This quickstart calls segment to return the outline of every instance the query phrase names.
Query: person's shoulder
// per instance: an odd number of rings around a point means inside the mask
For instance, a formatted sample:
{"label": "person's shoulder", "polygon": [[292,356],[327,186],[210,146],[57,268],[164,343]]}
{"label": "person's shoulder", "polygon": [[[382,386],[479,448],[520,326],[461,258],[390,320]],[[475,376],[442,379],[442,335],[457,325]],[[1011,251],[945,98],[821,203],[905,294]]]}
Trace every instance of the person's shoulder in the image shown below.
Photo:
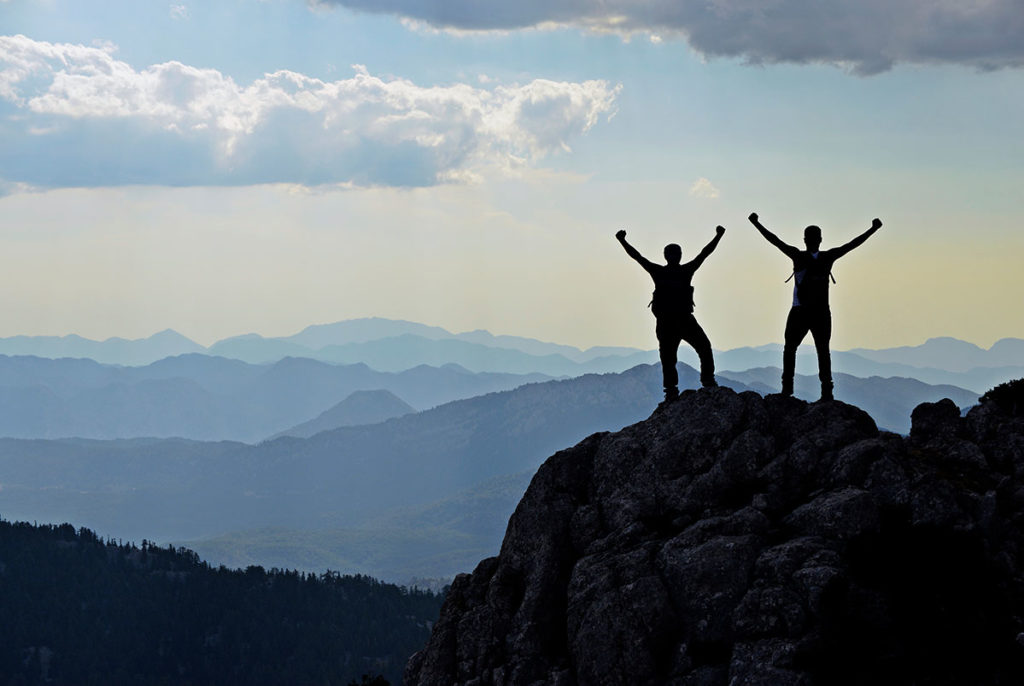
{"label": "person's shoulder", "polygon": [[656,277],[662,274],[665,267],[664,265],[660,265],[645,259],[640,263],[644,270],[648,272],[652,277]]}

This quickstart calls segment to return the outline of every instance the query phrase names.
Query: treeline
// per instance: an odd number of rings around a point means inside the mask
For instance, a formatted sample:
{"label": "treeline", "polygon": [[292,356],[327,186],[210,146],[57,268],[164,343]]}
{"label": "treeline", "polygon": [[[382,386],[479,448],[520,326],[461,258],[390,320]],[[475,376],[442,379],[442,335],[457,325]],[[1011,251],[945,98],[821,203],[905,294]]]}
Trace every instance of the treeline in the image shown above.
{"label": "treeline", "polygon": [[410,590],[363,576],[345,576],[330,572],[318,575],[253,567],[243,570],[212,568],[187,549],[103,540],[91,531],[69,525],[36,525],[0,520],[0,685],[134,685],[193,686],[209,684],[290,684],[317,685],[359,683],[363,674],[381,675],[397,685],[408,657],[425,644],[432,623],[438,615],[442,597],[431,592]]}

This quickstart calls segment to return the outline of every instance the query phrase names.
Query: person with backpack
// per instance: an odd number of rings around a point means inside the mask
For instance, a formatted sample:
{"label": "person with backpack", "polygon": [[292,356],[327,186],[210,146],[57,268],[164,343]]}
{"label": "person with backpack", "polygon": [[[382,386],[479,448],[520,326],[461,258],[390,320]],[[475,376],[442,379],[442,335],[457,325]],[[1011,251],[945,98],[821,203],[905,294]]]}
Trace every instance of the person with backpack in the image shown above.
{"label": "person with backpack", "polygon": [[678,347],[681,341],[685,341],[695,349],[700,361],[702,387],[715,387],[713,352],[709,339],[693,315],[694,308],[692,278],[696,271],[717,246],[725,231],[722,226],[717,226],[716,235],[692,261],[681,265],[682,249],[678,244],[669,244],[664,249],[665,265],[655,264],[644,257],[626,241],[626,230],[619,230],[615,235],[627,254],[644,268],[654,280],[655,288],[650,306],[656,319],[656,334],[663,374],[663,381],[666,403],[679,398],[678,375],[676,368]]}
{"label": "person with backpack", "polygon": [[828,301],[829,280],[835,281],[830,272],[835,261],[863,243],[883,225],[876,217],[869,229],[846,244],[829,250],[820,250],[821,230],[816,225],[807,226],[804,231],[805,251],[787,244],[763,226],[759,221],[757,213],[751,213],[748,219],[767,240],[792,260],[794,285],[793,303],[785,326],[782,380],[782,395],[793,395],[796,350],[809,331],[812,336],[817,353],[822,401],[833,400],[833,388],[829,344],[832,326],[831,314]]}

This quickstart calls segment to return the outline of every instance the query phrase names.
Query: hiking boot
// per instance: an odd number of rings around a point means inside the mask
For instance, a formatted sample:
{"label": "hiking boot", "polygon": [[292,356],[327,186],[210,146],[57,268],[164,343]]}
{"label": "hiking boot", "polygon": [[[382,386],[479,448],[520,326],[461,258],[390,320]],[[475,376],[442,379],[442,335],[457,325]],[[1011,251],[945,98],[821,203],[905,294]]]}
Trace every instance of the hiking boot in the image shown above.
{"label": "hiking boot", "polygon": [[793,382],[784,380],[782,384],[781,395],[789,397],[792,397],[794,392],[793,389]]}
{"label": "hiking boot", "polygon": [[662,403],[662,405],[670,403],[678,400],[679,396],[679,392],[677,388],[670,389],[665,389],[665,397]]}
{"label": "hiking boot", "polygon": [[702,388],[713,388],[718,387],[717,382],[713,378],[709,380],[702,380]]}

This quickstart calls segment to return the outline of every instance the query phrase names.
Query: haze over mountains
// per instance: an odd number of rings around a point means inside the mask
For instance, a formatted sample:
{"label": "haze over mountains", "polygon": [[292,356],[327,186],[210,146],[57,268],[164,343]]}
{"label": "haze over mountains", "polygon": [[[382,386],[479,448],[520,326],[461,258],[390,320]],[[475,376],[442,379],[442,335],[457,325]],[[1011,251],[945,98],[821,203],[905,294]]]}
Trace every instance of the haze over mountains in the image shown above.
{"label": "haze over mountains", "polygon": [[254,364],[269,364],[287,357],[301,357],[339,364],[362,362],[380,371],[399,371],[423,364],[438,366],[452,362],[472,371],[499,371],[511,373],[539,372],[554,375],[577,375],[590,372],[621,371],[637,364],[656,360],[649,351],[618,347],[594,347],[585,351],[569,346],[513,336],[496,336],[481,330],[454,334],[443,329],[407,321],[367,318],[310,326],[295,335],[284,337],[266,337],[250,334],[227,338],[205,347],[169,329],[144,339],[128,340],[120,338],[94,341],[77,336],[18,336],[0,339],[0,354],[85,358],[106,364],[145,365],[167,357],[191,353],[200,353],[240,360]]}
{"label": "haze over mountains", "polygon": [[[23,438],[89,438],[102,439],[156,437],[255,442],[283,434],[305,436],[346,425],[368,424],[453,401],[551,379],[543,374],[472,373],[452,363],[439,367],[422,365],[399,372],[377,372],[364,364],[336,365],[304,358],[286,358],[267,366],[193,353],[169,358],[142,367],[119,367],[75,358],[0,357],[0,436]],[[872,413],[881,426],[904,433],[909,426],[905,409],[942,393],[964,407],[971,405],[979,393],[948,384],[936,385],[905,377],[852,377],[840,381],[838,393]],[[775,367],[722,372],[722,376],[753,385],[763,393],[777,392],[779,373]],[[813,384],[798,387],[798,395],[814,398]],[[351,397],[354,392],[372,392],[389,396],[361,394]]]}
{"label": "haze over mountains", "polygon": [[[586,350],[522,337],[491,334],[485,331],[453,333],[444,329],[408,321],[366,318],[308,327],[289,337],[263,337],[255,333],[227,338],[205,347],[169,329],[145,339],[93,341],[72,335],[63,337],[21,336],[0,339],[0,354],[87,358],[106,364],[145,366],[169,356],[198,353],[260,364],[271,364],[288,357],[301,357],[336,364],[363,363],[378,371],[402,371],[419,365],[440,366],[454,363],[471,372],[538,373],[555,377],[623,371],[638,364],[657,362],[657,351],[622,347],[594,347]],[[933,384],[949,384],[980,393],[998,383],[1024,375],[1024,339],[1004,338],[988,349],[951,338],[933,338],[920,345],[874,350],[833,351],[833,370],[857,376],[902,376]],[[715,352],[718,369],[739,371],[780,364],[781,346],[773,344]],[[803,346],[797,360],[801,369],[813,369],[815,362],[810,346]],[[696,356],[684,345],[680,351],[681,361],[696,366]]]}
{"label": "haze over mountains", "polygon": [[285,358],[271,365],[253,365],[236,360],[188,353],[139,367],[101,365],[90,360],[0,356],[0,435],[24,438],[85,438],[178,437],[206,440],[259,441],[314,418],[357,391],[389,391],[414,409],[425,409],[457,399],[513,388],[525,383],[550,379],[547,375],[473,374],[453,364],[439,367],[418,366],[398,373],[377,372],[363,364],[335,365],[303,358]]}
{"label": "haze over mountains", "polygon": [[0,339],[0,355],[26,355],[50,358],[83,358],[106,364],[131,365],[146,365],[166,357],[192,353],[206,353],[205,347],[168,328],[144,339],[127,339],[115,337],[100,341],[91,340],[74,334],[63,336],[14,336]]}
{"label": "haze over mountains", "polygon": [[237,531],[204,539],[174,542],[195,551],[205,560],[233,568],[244,568],[255,563],[268,567],[308,569],[352,569],[380,578],[441,589],[455,574],[473,569],[480,559],[495,554],[506,529],[508,520],[533,477],[533,470],[491,479],[479,485],[432,503],[395,509],[358,526],[305,529],[274,527]]}
{"label": "haze over mountains", "polygon": [[[540,460],[596,431],[615,430],[647,417],[661,399],[660,371],[653,351],[606,347],[585,349],[478,331],[458,334],[412,322],[366,319],[310,327],[290,337],[240,336],[203,347],[169,330],[140,341],[87,341],[79,337],[0,339],[0,391],[0,485],[0,516],[50,522],[70,521],[109,536],[190,544],[214,563],[292,567],[313,571],[333,568],[403,582],[414,576],[449,577],[495,551],[508,517]],[[864,408],[883,429],[906,433],[914,406],[948,397],[964,410],[975,403],[980,391],[1024,373],[1024,341],[1006,338],[987,350],[953,339],[932,339],[917,347],[833,352],[837,398]],[[766,394],[778,391],[780,345],[716,352],[720,384]],[[798,357],[797,396],[816,399],[815,356],[807,345]],[[696,387],[697,372],[680,363],[682,386]],[[694,357],[683,345],[682,361]]]}
{"label": "haze over mountains", "polygon": [[305,439],[285,437],[253,445],[235,442],[203,442],[174,439],[138,439],[113,441],[0,439],[0,485],[5,518],[74,521],[123,538],[185,539],[259,526],[336,526],[362,523],[395,508],[431,503],[494,477],[533,469],[545,456],[596,431],[622,427],[649,414],[660,394],[660,370],[646,365],[618,375],[589,375],[573,379],[521,386],[515,390],[486,394],[373,425],[338,428]]}
{"label": "haze over mountains", "polygon": [[[285,437],[257,444],[146,439],[110,441],[0,439],[0,500],[4,517],[43,521],[72,521],[126,539],[186,542],[214,564],[281,566],[311,570],[338,569],[404,582],[413,576],[452,576],[495,548],[504,530],[504,523],[540,459],[595,432],[620,428],[647,417],[661,398],[660,367],[646,364],[619,374],[595,375],[537,383],[457,401],[376,424],[336,428],[304,438]],[[950,391],[903,379],[836,379],[839,399],[861,381],[893,407],[884,409],[906,420],[917,402],[944,398]],[[738,390],[765,388],[778,376],[777,370],[754,370],[738,382],[723,372],[719,381]],[[698,372],[680,364],[681,384],[692,388],[698,385]],[[799,377],[798,390],[814,384],[813,377]]]}
{"label": "haze over mountains", "polygon": [[343,400],[329,408],[313,419],[276,434],[272,438],[284,436],[301,437],[309,437],[321,432],[342,427],[375,424],[397,417],[413,413],[416,409],[387,390],[363,390],[354,392]]}
{"label": "haze over mountains", "polygon": [[[969,389],[979,395],[989,388],[1011,379],[1024,376],[1024,339],[1002,339],[987,350],[966,342],[950,338],[934,338],[919,346],[875,350],[831,351],[833,371],[860,377],[880,376],[913,378],[929,384],[944,384]],[[781,365],[782,346],[777,343],[763,346],[740,348],[716,353],[716,365],[722,369],[736,371]],[[816,370],[816,355],[808,343],[799,349],[797,357],[798,370]],[[691,365],[696,361],[696,356],[682,350],[679,358]],[[1015,357],[1012,353],[1015,349],[1020,351]]]}
{"label": "haze over mountains", "polygon": [[[351,569],[393,580],[421,577],[450,578],[455,572],[471,570],[482,556],[496,554],[508,520],[533,476],[533,470],[500,476],[433,502],[397,508],[354,527],[330,527],[302,531],[280,527],[233,532],[226,535],[184,542],[206,559],[231,566],[254,564],[285,566],[290,564],[310,569],[328,568]],[[837,374],[838,397],[851,403],[855,397],[871,399],[874,415],[889,422],[880,426],[904,432],[909,431],[911,410],[921,402],[932,402],[949,396],[965,409],[978,399],[968,391],[946,387],[931,387],[911,379],[860,379]],[[778,369],[765,368],[742,374],[723,373],[718,381],[737,390],[750,389],[765,393],[777,391]],[[797,393],[812,398],[818,387],[817,377],[798,375],[796,381]],[[652,408],[660,396],[658,366],[646,367]],[[680,365],[680,375],[683,385],[693,388],[699,384],[696,370]],[[616,392],[616,383],[608,383],[608,392]]]}

